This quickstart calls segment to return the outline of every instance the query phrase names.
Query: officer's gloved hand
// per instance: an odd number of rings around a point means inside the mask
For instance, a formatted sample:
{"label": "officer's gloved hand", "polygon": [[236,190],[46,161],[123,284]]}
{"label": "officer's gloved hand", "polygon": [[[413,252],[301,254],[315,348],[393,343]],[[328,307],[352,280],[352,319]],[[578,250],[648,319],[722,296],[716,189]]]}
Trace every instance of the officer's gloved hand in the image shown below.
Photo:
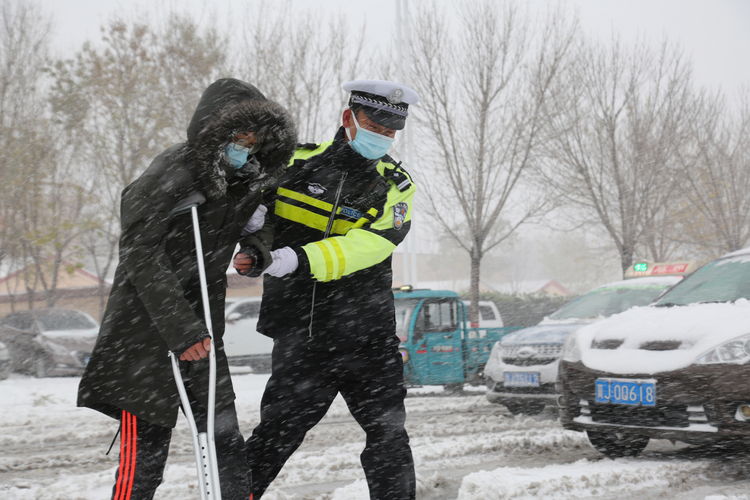
{"label": "officer's gloved hand", "polygon": [[271,264],[262,274],[267,274],[276,277],[282,277],[295,271],[298,266],[298,258],[296,252],[289,247],[285,247],[272,251],[271,254],[273,260]]}
{"label": "officer's gloved hand", "polygon": [[245,235],[251,234],[259,230],[263,227],[265,220],[265,215],[267,211],[267,207],[263,205],[259,205],[258,207],[245,226],[241,234],[244,236]]}

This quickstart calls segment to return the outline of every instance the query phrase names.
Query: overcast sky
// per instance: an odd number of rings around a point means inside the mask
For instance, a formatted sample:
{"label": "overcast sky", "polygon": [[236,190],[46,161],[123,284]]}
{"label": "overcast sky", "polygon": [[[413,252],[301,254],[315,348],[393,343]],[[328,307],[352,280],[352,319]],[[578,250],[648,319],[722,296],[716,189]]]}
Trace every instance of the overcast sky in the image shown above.
{"label": "overcast sky", "polygon": [[[665,34],[669,39],[679,41],[694,63],[696,81],[700,84],[722,88],[732,95],[742,84],[750,85],[750,0],[567,0],[568,7],[578,9],[584,31],[597,36],[609,37],[613,30],[628,40],[643,36],[657,44]],[[215,0],[208,2],[201,0],[39,0],[45,10],[55,17],[55,45],[64,55],[78,49],[86,39],[99,39],[99,28],[113,13],[127,13],[138,10],[150,13],[166,10],[171,4],[192,12],[198,17],[206,17],[208,12],[216,11],[219,19],[254,15],[245,0]],[[360,26],[366,20],[368,38],[392,36],[394,32],[396,0],[293,0],[292,4],[300,10],[290,12],[290,22],[309,8],[325,13],[346,13],[352,26]],[[535,8],[544,8],[552,0],[525,0]],[[410,0],[410,5],[415,6],[419,0]]]}

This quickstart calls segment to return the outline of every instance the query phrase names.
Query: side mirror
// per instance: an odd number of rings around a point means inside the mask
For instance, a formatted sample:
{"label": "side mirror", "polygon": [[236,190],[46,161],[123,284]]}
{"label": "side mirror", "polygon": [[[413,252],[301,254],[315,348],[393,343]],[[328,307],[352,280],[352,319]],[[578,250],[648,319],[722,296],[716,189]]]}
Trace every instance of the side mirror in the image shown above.
{"label": "side mirror", "polygon": [[235,321],[241,318],[241,314],[238,312],[234,312],[230,314],[229,314],[226,319],[228,321]]}

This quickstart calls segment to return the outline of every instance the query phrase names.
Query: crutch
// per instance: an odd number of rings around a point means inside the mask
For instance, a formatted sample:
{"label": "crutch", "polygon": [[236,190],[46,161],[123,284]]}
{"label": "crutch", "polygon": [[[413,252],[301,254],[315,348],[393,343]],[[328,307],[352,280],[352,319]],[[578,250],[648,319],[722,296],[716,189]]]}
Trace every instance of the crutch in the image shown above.
{"label": "crutch", "polygon": [[195,422],[179,367],[178,361],[173,352],[169,353],[174,374],[183,409],[189,424],[192,433],[199,487],[202,500],[221,499],[221,494],[214,434],[216,379],[216,358],[205,271],[197,208],[206,199],[201,192],[195,192],[179,203],[171,212],[171,217],[190,211],[192,215],[192,220],[204,312],[206,325],[211,341],[211,347],[209,353],[209,384],[207,418],[207,432],[199,434]]}

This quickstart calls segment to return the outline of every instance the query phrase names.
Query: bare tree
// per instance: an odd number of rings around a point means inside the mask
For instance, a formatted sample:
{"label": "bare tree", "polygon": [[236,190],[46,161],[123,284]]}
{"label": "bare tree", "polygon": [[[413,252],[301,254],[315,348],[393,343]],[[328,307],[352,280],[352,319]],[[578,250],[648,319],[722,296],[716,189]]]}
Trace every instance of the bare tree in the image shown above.
{"label": "bare tree", "polygon": [[150,27],[155,33],[155,57],[159,70],[159,90],[165,97],[162,102],[161,112],[169,117],[165,137],[172,141],[182,140],[185,136],[187,126],[193,115],[202,93],[212,82],[221,77],[232,76],[229,65],[230,37],[219,32],[216,19],[211,17],[204,19],[201,23],[187,14],[173,11],[167,14],[165,20]]}
{"label": "bare tree", "polygon": [[112,18],[102,29],[102,49],[87,42],[73,59],[56,62],[52,73],[55,80],[51,98],[56,116],[72,130],[78,130],[83,146],[78,159],[87,166],[90,181],[94,187],[95,208],[89,211],[88,226],[90,230],[81,240],[100,280],[100,312],[103,312],[106,291],[103,282],[114,262],[120,232],[119,215],[120,193],[147,168],[152,159],[168,146],[185,140],[185,131],[202,91],[223,71],[226,58],[226,40],[217,34],[215,26],[200,30],[197,22],[183,14],[171,13],[161,25],[152,21]]}
{"label": "bare tree", "polygon": [[413,69],[414,85],[423,96],[416,112],[425,131],[421,165],[431,165],[429,174],[420,179],[427,193],[428,211],[442,229],[469,254],[471,263],[471,322],[477,323],[480,267],[483,256],[510,235],[519,225],[542,212],[547,202],[530,191],[520,192],[524,175],[535,165],[537,148],[544,137],[545,103],[576,39],[577,21],[570,22],[561,10],[551,12],[548,18],[537,25],[512,2],[465,2],[460,5],[459,26],[451,27],[435,5],[424,5],[415,16]]}
{"label": "bare tree", "polygon": [[51,158],[56,136],[48,131],[43,94],[44,66],[49,45],[50,19],[35,3],[3,0],[0,5],[0,123],[0,261],[6,265],[6,270],[20,270],[28,267],[27,290],[7,290],[12,296],[14,292],[27,292],[31,302],[36,284],[44,280],[38,256],[44,253],[42,249],[50,244],[50,209],[47,196],[51,193],[50,178],[55,169],[56,158]]}
{"label": "bare tree", "polygon": [[298,128],[298,136],[304,140],[317,141],[330,139],[338,126],[346,101],[340,84],[355,77],[365,65],[363,59],[369,57],[364,48],[364,26],[353,39],[344,14],[326,21],[320,15],[310,11],[296,15],[293,23],[289,22],[290,1],[282,2],[261,2],[256,4],[259,15],[255,17],[252,29],[247,31],[243,50],[236,52],[244,55],[244,63],[238,69],[238,74],[257,86],[269,98],[284,106],[291,114]]}
{"label": "bare tree", "polygon": [[625,48],[615,37],[610,44],[591,42],[584,46],[576,63],[561,81],[561,88],[552,101],[555,114],[549,119],[554,139],[546,147],[545,185],[566,201],[575,222],[602,228],[619,251],[623,272],[631,265],[638,245],[642,244],[655,260],[664,260],[674,249],[673,234],[665,233],[670,207],[682,178],[676,170],[678,150],[686,143],[687,127],[695,111],[692,89],[691,66],[677,46],[664,43],[657,51],[641,43]]}
{"label": "bare tree", "polygon": [[685,221],[682,225],[687,241],[710,251],[709,255],[715,257],[722,253],[738,250],[746,246],[750,238],[750,89],[744,89],[740,96],[737,106],[729,107],[724,96],[712,96],[704,101],[702,119],[691,121],[692,142],[679,156],[687,183],[686,196],[688,203],[681,215]]}

